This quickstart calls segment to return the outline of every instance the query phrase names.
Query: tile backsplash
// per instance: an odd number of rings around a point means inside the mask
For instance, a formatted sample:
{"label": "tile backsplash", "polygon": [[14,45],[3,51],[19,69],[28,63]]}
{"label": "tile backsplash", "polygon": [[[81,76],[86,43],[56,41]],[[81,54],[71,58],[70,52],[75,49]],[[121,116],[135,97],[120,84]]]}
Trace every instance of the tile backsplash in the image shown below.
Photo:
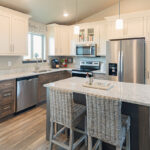
{"label": "tile backsplash", "polygon": [[[68,66],[68,67],[73,68],[79,68],[80,64],[80,61],[99,61],[101,65],[103,63],[104,66],[106,62],[106,58],[104,57],[72,57],[73,59],[73,63],[69,63]],[[56,58],[60,60],[64,58],[68,58],[66,57],[49,57],[49,59],[50,63],[52,59]]]}
{"label": "tile backsplash", "polygon": [[[37,63],[22,63],[23,58],[19,56],[0,56],[0,74],[20,72],[27,72],[33,70],[34,70],[34,68],[36,64]],[[47,67],[50,65],[47,62],[45,63],[39,63],[39,65],[43,70],[43,67]],[[8,61],[11,65],[12,66],[8,66]]]}

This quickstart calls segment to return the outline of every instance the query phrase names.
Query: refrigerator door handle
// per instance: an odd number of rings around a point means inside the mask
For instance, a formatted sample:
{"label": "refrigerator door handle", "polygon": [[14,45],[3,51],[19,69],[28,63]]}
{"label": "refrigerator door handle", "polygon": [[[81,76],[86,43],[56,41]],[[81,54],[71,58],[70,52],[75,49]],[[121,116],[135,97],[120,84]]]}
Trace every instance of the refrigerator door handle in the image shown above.
{"label": "refrigerator door handle", "polygon": [[121,58],[120,63],[121,61],[120,66],[120,81],[123,82],[123,73],[124,67],[123,69],[124,65],[124,61],[123,58],[124,60],[123,55],[123,51],[121,51]]}

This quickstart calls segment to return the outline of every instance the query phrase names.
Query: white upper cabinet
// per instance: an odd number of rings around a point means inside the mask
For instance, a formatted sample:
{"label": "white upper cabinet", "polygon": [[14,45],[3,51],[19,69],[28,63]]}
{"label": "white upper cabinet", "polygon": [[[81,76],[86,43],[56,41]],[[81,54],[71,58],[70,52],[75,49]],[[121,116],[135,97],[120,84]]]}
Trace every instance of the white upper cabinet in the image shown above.
{"label": "white upper cabinet", "polygon": [[70,51],[69,36],[69,27],[61,25],[53,24],[47,26],[48,28],[47,38],[48,42],[47,40],[47,45],[48,51],[50,56],[66,56],[70,55]]}
{"label": "white upper cabinet", "polygon": [[125,26],[124,31],[125,29],[124,33],[125,32],[124,36],[128,38],[133,37],[133,38],[136,37],[143,37],[145,36],[144,23],[144,17],[133,17],[135,18],[130,18],[125,20]]}
{"label": "white upper cabinet", "polygon": [[112,21],[108,21],[107,24],[107,38],[110,39],[116,39],[123,38],[124,34],[124,30],[117,30],[116,27],[116,23],[115,25],[116,21],[114,20],[110,20]]}
{"label": "white upper cabinet", "polygon": [[138,16],[140,17],[136,17],[139,15],[132,14],[132,15],[127,14],[129,15],[125,15],[122,17],[124,25],[123,24],[123,29],[121,30],[117,30],[115,25],[117,17],[108,17],[106,18],[108,26],[107,24],[107,27],[108,37],[106,38],[111,39],[117,39],[128,38],[132,38],[145,37],[145,17],[141,15]]}
{"label": "white upper cabinet", "polygon": [[5,55],[3,54],[8,54],[10,53],[11,45],[11,19],[10,15],[9,15],[5,13],[1,13],[0,11],[0,54]]}
{"label": "white upper cabinet", "polygon": [[28,27],[28,23],[27,19],[22,18],[14,16],[13,18],[12,16],[12,49],[14,54],[17,55],[27,55],[27,43]]}
{"label": "white upper cabinet", "polygon": [[78,44],[87,43],[97,43],[99,39],[99,25],[97,23],[93,22],[89,23],[82,24],[78,25],[80,26],[80,33],[78,37]]}
{"label": "white upper cabinet", "polygon": [[107,34],[107,22],[106,21],[102,21],[100,22],[99,23],[99,44],[97,48],[97,55],[100,56],[106,56],[106,48]]}
{"label": "white upper cabinet", "polygon": [[27,55],[28,50],[27,49],[27,42],[28,26],[28,22],[29,16],[22,13],[11,10],[0,6],[0,55],[6,55],[11,56],[13,55],[18,56],[22,56]]}
{"label": "white upper cabinet", "polygon": [[69,44],[70,54],[71,56],[75,56],[76,54],[76,45],[78,42],[78,35],[75,35],[74,32],[74,26],[69,26]]}

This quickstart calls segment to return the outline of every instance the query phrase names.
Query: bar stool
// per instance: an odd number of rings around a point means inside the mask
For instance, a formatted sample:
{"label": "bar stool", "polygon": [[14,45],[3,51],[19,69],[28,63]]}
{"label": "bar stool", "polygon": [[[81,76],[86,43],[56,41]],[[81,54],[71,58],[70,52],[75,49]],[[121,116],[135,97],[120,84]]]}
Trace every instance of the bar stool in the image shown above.
{"label": "bar stool", "polygon": [[[68,150],[74,150],[84,139],[86,142],[87,138],[86,133],[87,128],[85,123],[85,131],[80,130],[74,127],[76,127],[84,118],[86,121],[86,107],[82,105],[78,104],[75,104],[73,100],[73,93],[67,90],[63,90],[55,87],[50,87],[50,119],[51,123],[50,132],[50,150],[52,150],[53,143],[54,144]],[[65,131],[66,127],[70,129],[69,145],[65,144],[62,142],[58,142],[56,139],[61,133]],[[58,124],[63,125],[63,129],[62,127],[54,136],[54,123]],[[74,131],[75,131],[83,135],[75,142],[74,141]]]}
{"label": "bar stool", "polygon": [[[125,142],[126,139],[126,145],[125,149],[128,150],[130,150],[130,117],[123,115],[121,115],[121,108],[122,104],[120,100],[103,96],[95,96],[91,94],[87,94],[86,96],[87,110],[87,122],[88,142],[88,150],[94,150],[98,148],[100,149],[98,150],[102,150],[102,141],[110,144],[115,146],[116,148],[116,150],[122,150],[124,142]],[[98,139],[93,148],[92,144],[92,137],[96,138]]]}

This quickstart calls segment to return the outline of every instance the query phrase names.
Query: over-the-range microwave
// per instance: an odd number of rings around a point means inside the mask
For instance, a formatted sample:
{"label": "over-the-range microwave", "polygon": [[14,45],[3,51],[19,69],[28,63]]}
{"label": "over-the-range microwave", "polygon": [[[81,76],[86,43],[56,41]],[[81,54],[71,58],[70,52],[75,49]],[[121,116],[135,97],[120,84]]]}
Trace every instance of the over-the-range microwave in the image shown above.
{"label": "over-the-range microwave", "polygon": [[84,44],[80,45],[76,45],[76,55],[79,56],[88,56],[95,57],[97,54],[97,44]]}

